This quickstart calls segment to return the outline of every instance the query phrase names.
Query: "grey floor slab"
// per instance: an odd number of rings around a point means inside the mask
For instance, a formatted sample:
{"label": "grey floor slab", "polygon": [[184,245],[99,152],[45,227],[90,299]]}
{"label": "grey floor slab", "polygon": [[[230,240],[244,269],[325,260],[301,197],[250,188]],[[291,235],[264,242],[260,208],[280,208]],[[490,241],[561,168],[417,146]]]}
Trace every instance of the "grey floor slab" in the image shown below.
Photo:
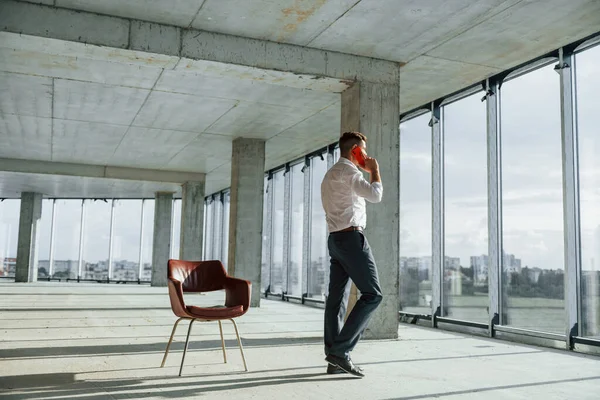
{"label": "grey floor slab", "polygon": [[[160,368],[163,353],[175,319],[170,310],[166,289],[136,286],[48,283],[33,284],[0,283],[0,399],[167,399],[176,398],[229,399],[271,399],[281,397],[292,399],[528,399],[600,399],[600,358],[417,327],[400,325],[398,340],[362,341],[352,356],[368,373],[365,379],[326,375],[322,351],[322,310],[283,302],[263,300],[261,308],[250,311],[239,323],[250,371],[244,372],[232,325],[224,323],[229,363],[223,364],[217,323],[195,324],[182,378],[177,376],[187,325],[182,322],[165,368]],[[201,305],[219,304],[224,294],[217,292],[205,295],[190,296],[189,302]]]}

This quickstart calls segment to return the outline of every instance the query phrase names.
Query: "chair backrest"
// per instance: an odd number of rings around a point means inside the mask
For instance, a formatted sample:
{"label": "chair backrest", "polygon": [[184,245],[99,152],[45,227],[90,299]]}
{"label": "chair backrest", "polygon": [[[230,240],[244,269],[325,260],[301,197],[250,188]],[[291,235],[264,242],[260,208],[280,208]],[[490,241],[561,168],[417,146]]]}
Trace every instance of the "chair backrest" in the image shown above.
{"label": "chair backrest", "polygon": [[182,288],[184,292],[206,292],[220,290],[224,288],[224,284],[227,277],[223,264],[219,260],[205,261],[188,261],[172,259],[168,261],[168,279],[178,281],[182,283]]}

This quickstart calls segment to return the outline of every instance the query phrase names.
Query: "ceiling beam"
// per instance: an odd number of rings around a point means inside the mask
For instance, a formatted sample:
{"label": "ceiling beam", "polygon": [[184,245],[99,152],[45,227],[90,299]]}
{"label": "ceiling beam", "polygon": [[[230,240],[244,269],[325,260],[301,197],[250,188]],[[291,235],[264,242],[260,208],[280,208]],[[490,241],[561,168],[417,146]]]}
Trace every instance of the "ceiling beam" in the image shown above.
{"label": "ceiling beam", "polygon": [[109,16],[83,11],[75,11],[59,7],[9,0],[2,0],[0,4],[0,29],[8,32],[89,44],[213,62],[239,65],[254,68],[287,72],[315,77],[329,77],[348,82],[359,80],[377,83],[398,84],[400,63],[323,50],[179,27],[126,18]]}
{"label": "ceiling beam", "polygon": [[146,169],[111,166],[92,165],[88,164],[64,163],[47,161],[16,159],[0,158],[0,171],[56,175],[114,179],[184,184],[183,183],[191,181],[200,182],[205,182],[205,173],[199,173]]}

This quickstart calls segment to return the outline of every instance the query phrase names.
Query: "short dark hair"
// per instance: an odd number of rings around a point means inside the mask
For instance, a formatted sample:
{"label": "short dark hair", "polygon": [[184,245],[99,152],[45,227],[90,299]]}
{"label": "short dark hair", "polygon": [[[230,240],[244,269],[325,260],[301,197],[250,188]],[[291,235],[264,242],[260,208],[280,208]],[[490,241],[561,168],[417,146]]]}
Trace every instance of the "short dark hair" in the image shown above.
{"label": "short dark hair", "polygon": [[350,131],[342,134],[339,140],[340,154],[347,154],[352,148],[355,144],[359,145],[361,141],[367,142],[366,136],[360,132],[356,131]]}

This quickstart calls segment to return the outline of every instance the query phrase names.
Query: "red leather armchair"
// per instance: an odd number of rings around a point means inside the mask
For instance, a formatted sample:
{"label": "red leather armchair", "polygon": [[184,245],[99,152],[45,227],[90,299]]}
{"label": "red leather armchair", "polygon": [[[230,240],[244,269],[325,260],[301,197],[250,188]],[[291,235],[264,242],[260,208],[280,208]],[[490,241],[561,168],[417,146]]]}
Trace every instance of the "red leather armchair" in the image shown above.
{"label": "red leather armchair", "polygon": [[[234,319],[243,315],[248,311],[250,305],[251,283],[247,281],[228,276],[221,262],[217,260],[211,261],[195,261],[169,260],[167,272],[168,276],[168,287],[171,306],[174,313],[179,318],[175,323],[163,359],[161,367],[165,364],[176,329],[180,321],[184,319],[190,320],[187,336],[179,372],[179,377],[181,375],[190,337],[192,326],[195,321],[218,321],[220,330],[224,362],[227,362],[226,352],[221,320],[230,320],[234,326],[244,365],[246,371],[248,371],[238,330],[237,325]],[[184,292],[207,292],[225,289],[226,297],[224,306],[208,307],[201,307],[185,304],[184,297]]]}

